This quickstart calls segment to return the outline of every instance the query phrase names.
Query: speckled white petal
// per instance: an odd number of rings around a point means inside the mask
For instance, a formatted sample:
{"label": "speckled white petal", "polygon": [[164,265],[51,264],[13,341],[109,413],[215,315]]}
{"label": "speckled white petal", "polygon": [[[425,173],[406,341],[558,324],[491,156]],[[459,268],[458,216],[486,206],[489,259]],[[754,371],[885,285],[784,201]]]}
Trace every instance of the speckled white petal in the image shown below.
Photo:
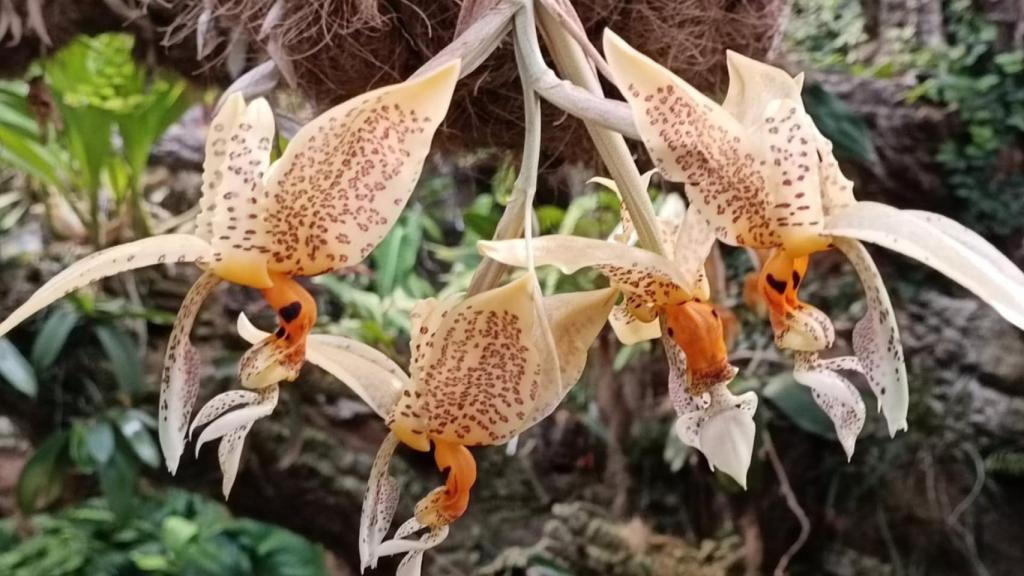
{"label": "speckled white petal", "polygon": [[853,347],[868,382],[878,401],[878,408],[885,416],[891,437],[898,431],[907,429],[907,415],[909,404],[909,390],[902,346],[893,308],[881,277],[870,255],[861,243],[855,240],[835,238],[834,245],[847,256],[858,275],[864,288],[867,309],[865,316],[858,321],[853,332]]}
{"label": "speckled white petal", "polygon": [[207,243],[196,236],[181,234],[169,234],[146,238],[95,252],[72,264],[47,282],[0,324],[0,337],[43,308],[76,290],[99,280],[127,271],[163,263],[200,263],[210,260],[211,248]]}
{"label": "speckled white petal", "polygon": [[715,235],[707,221],[696,206],[692,205],[688,210],[674,240],[674,247],[672,251],[672,260],[687,276],[695,279],[692,288],[693,296],[702,300],[710,300],[710,285],[705,269],[705,264],[710,254],[715,241]]}
{"label": "speckled white petal", "polygon": [[378,549],[389,531],[400,496],[400,484],[389,474],[389,468],[395,450],[399,443],[398,438],[390,432],[383,442],[374,460],[362,506],[359,533],[360,572],[364,572],[369,567],[375,567],[379,556]]}
{"label": "speckled white petal", "polygon": [[815,401],[833,422],[839,440],[848,458],[852,458],[856,441],[865,421],[865,406],[859,392],[850,381],[834,370],[841,369],[857,369],[857,363],[850,358],[823,360],[818,359],[815,353],[797,353],[793,375],[797,382],[810,388]]}
{"label": "speckled white petal", "polygon": [[182,304],[176,317],[165,354],[161,380],[158,414],[158,435],[168,472],[175,474],[184,450],[186,431],[199,390],[200,371],[198,354],[189,339],[197,315],[203,303],[220,282],[220,278],[208,271],[191,287]]}
{"label": "speckled white petal", "polygon": [[[208,226],[213,253],[211,268],[225,280],[257,288],[270,288],[273,284],[267,270],[268,248],[267,225],[265,218],[263,179],[269,164],[275,127],[273,114],[266,99],[258,98],[246,104],[238,93],[231,95],[212,125],[208,137],[204,167],[203,196],[199,202],[202,210],[196,224],[201,235]],[[230,124],[218,122],[221,115],[229,115]]]}
{"label": "speckled white petal", "polygon": [[426,350],[414,351],[414,389],[402,394],[387,423],[409,445],[423,445],[426,436],[468,446],[501,444],[516,435],[539,407],[542,388],[559,384],[558,362],[541,362],[552,346],[549,340],[536,338],[535,327],[539,321],[543,321],[540,295],[535,275],[529,272],[503,286],[457,301],[447,301],[435,326],[427,328]]}
{"label": "speckled white petal", "polygon": [[[258,392],[239,391],[230,391],[213,398],[196,417],[197,422],[211,421],[202,432],[196,442],[196,454],[205,443],[219,438],[218,458],[223,477],[222,484],[223,496],[227,499],[236,478],[245,439],[253,424],[258,420],[272,413],[278,402],[279,390],[277,386],[271,386]],[[231,394],[229,400],[221,397]],[[245,396],[237,393],[246,392]],[[235,410],[224,413],[231,408]]]}
{"label": "speckled white petal", "polygon": [[[205,443],[222,437],[232,431],[252,423],[271,414],[276,407],[279,395],[279,387],[271,386],[256,392],[249,392],[252,396],[246,396],[244,402],[238,403],[239,397],[234,397],[229,401],[236,409],[222,414],[211,421],[203,430],[196,441],[195,449],[197,454]],[[218,397],[214,397],[207,405],[219,403]],[[246,391],[233,390],[221,394],[227,394]],[[200,420],[204,410],[201,410],[196,420]]]}
{"label": "speckled white petal", "polygon": [[916,216],[883,204],[872,202],[858,202],[828,216],[825,232],[830,235],[851,238],[876,244],[922,262],[968,289],[995,309],[1016,327],[1024,329],[1024,287],[1018,283],[1016,274],[1009,275],[989,258],[979,256],[975,251]]}

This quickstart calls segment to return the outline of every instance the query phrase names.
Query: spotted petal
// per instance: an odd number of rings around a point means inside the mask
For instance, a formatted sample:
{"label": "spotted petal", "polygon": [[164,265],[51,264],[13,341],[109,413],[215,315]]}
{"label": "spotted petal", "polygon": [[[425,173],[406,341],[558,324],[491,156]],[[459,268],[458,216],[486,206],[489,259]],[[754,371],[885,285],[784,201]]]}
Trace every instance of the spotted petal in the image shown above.
{"label": "spotted petal", "polygon": [[400,496],[400,484],[389,472],[390,464],[399,442],[395,434],[389,433],[379,449],[374,461],[363,502],[360,522],[359,535],[360,571],[364,572],[369,567],[375,568],[379,556],[378,549],[389,531]]}
{"label": "spotted petal", "polygon": [[[335,335],[314,334],[308,337],[306,347],[306,360],[323,369],[344,383],[382,418],[386,417],[394,405],[403,386],[408,385],[409,379],[397,364],[381,352],[358,341]],[[248,341],[255,344],[270,336],[252,325],[244,314],[240,314],[238,320],[238,333]]]}
{"label": "spotted petal", "polygon": [[[400,527],[393,539],[383,543],[378,550],[378,557],[400,554],[406,554],[396,571],[396,576],[420,576],[422,569],[422,562],[424,552],[439,545],[447,538],[449,531],[449,526],[445,525],[429,528],[418,522],[416,518],[412,518]],[[417,540],[411,540],[406,537],[426,528],[428,529]]]}
{"label": "spotted petal", "polygon": [[[549,235],[532,239],[533,254],[536,265],[554,265],[564,273],[570,274],[585,267],[593,267],[609,278],[611,285],[629,294],[636,294],[642,301],[660,304],[680,303],[690,299],[697,284],[697,278],[677,266],[669,259],[649,251],[612,242],[567,235]],[[478,242],[478,248],[483,255],[508,265],[522,267],[527,266],[527,251],[525,242],[521,240]]]}
{"label": "spotted petal", "polygon": [[407,201],[418,179],[434,133],[446,114],[459,73],[459,63],[455,61],[421,77],[364,94],[328,110],[298,132],[279,161],[271,167],[266,179],[267,193],[266,221],[270,238],[270,270],[291,275],[311,276],[357,263],[366,257],[391,228]]}
{"label": "spotted petal", "polygon": [[870,202],[858,202],[828,216],[825,232],[830,235],[851,238],[879,245],[920,261],[965,287],[994,308],[1009,321],[1024,330],[1024,287],[1019,282],[1019,276],[994,261],[990,251],[988,257],[978,253],[977,242],[963,243],[963,234],[958,238],[951,236],[917,216],[880,203]]}
{"label": "spotted petal", "polygon": [[207,243],[193,235],[171,234],[147,238],[95,252],[76,262],[52,278],[36,291],[31,297],[0,324],[0,337],[43,308],[72,292],[96,281],[123,272],[158,264],[169,263],[201,262],[208,261],[211,250]]}
{"label": "spotted petal", "polygon": [[656,166],[667,179],[685,183],[687,196],[708,220],[716,236],[728,244],[758,247],[777,246],[780,238],[765,216],[773,203],[767,189],[761,151],[755,142],[747,138],[743,126],[720,106],[668,70],[632,48],[610,30],[605,32],[604,51],[616,83],[631,107],[637,128]]}
{"label": "spotted petal", "polygon": [[218,275],[229,281],[258,288],[270,288],[273,284],[267,271],[268,245],[267,230],[263,212],[265,208],[263,179],[269,163],[274,131],[274,116],[267,101],[259,97],[246,105],[240,93],[231,94],[211,125],[206,147],[206,157],[204,161],[203,194],[200,201],[201,212],[197,220],[197,230],[202,237],[208,234],[214,250],[212,268]]}
{"label": "spotted petal", "polygon": [[865,406],[859,392],[848,379],[837,372],[839,370],[863,372],[854,356],[822,360],[813,353],[797,353],[793,375],[796,381],[810,388],[815,401],[833,422],[839,440],[848,458],[852,458],[856,441],[865,421]]}
{"label": "spotted petal", "polygon": [[196,442],[196,454],[204,443],[221,438],[218,455],[223,477],[222,488],[225,499],[228,498],[237,474],[245,438],[254,423],[272,413],[277,404],[279,395],[279,386],[273,385],[256,392],[245,390],[231,390],[214,397],[201,409],[190,429],[190,435],[199,427],[206,425]]}
{"label": "spotted petal", "polygon": [[534,274],[528,273],[508,284],[456,302],[446,302],[444,312],[433,314],[421,324],[426,350],[413,357],[414,387],[401,397],[392,414],[389,425],[407,445],[424,446],[426,436],[466,446],[500,444],[521,432],[539,406],[544,387],[560,384],[558,363],[540,361],[549,354],[542,349],[550,344],[534,339],[536,325],[543,311]]}
{"label": "spotted petal", "polygon": [[867,309],[865,316],[858,321],[853,332],[853,347],[868,382],[878,401],[878,407],[886,418],[890,435],[894,436],[898,430],[906,430],[909,399],[907,376],[902,346],[893,308],[881,277],[870,255],[861,243],[855,240],[835,238],[834,245],[847,256],[858,275],[864,288]]}
{"label": "spotted petal", "polygon": [[171,475],[175,474],[184,448],[186,431],[199,390],[199,363],[198,354],[190,342],[189,337],[200,307],[220,282],[220,278],[208,271],[191,287],[177,315],[166,350],[161,382],[158,421],[158,436],[167,467]]}

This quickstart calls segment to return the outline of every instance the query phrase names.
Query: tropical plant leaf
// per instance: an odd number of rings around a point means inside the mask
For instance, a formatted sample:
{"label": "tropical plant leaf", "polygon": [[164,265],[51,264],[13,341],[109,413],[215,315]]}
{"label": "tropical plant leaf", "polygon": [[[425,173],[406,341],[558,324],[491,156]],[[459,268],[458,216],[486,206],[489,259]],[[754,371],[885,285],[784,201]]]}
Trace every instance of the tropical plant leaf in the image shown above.
{"label": "tropical plant leaf", "polygon": [[0,338],[0,374],[12,387],[26,395],[35,398],[38,391],[38,381],[31,365],[11,342],[5,338]]}
{"label": "tropical plant leaf", "polygon": [[36,371],[41,373],[53,365],[63,349],[69,336],[80,316],[77,311],[69,307],[62,307],[49,314],[33,342],[30,358]]}
{"label": "tropical plant leaf", "polygon": [[67,431],[59,431],[52,434],[39,446],[26,463],[20,475],[17,487],[17,499],[19,507],[24,513],[31,513],[52,504],[61,495],[65,475],[68,465],[67,455],[68,437]]}
{"label": "tropical plant leaf", "polygon": [[143,369],[141,356],[134,341],[127,333],[111,325],[99,324],[92,327],[110,362],[111,368],[120,389],[130,396],[134,396],[141,388],[143,381]]}

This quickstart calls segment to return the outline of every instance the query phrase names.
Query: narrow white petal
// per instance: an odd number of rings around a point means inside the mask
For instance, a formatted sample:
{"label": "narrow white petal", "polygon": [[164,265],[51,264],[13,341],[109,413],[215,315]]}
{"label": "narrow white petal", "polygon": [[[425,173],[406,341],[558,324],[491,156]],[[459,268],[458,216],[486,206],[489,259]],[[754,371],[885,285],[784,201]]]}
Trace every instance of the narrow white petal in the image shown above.
{"label": "narrow white petal", "polygon": [[200,376],[198,354],[190,342],[189,337],[196,317],[203,303],[221,281],[217,276],[208,271],[191,287],[182,304],[175,321],[166,351],[161,379],[158,421],[158,436],[167,467],[171,474],[175,474],[184,448],[186,431],[198,393]]}
{"label": "narrow white petal", "polygon": [[907,415],[909,404],[909,390],[902,346],[893,308],[881,277],[870,255],[861,243],[855,240],[835,238],[833,244],[849,258],[864,287],[867,308],[865,316],[858,321],[853,332],[853,347],[868,382],[878,401],[879,410],[883,412],[886,419],[890,436],[894,436],[896,432],[907,428]]}
{"label": "narrow white petal", "polygon": [[230,493],[237,475],[245,439],[253,424],[250,422],[229,432],[222,438],[218,448],[218,458],[223,477],[222,482],[222,493],[226,501],[229,497]]}
{"label": "narrow white petal", "polygon": [[383,442],[374,460],[363,502],[359,530],[360,571],[364,572],[369,567],[375,566],[379,556],[378,549],[390,528],[400,495],[400,485],[388,472],[394,452],[398,445],[398,438],[390,432]]}
{"label": "narrow white petal", "polygon": [[256,397],[253,403],[245,405],[223,415],[212,422],[203,430],[196,442],[196,454],[206,442],[218,439],[236,429],[248,425],[272,413],[277,404],[279,395],[279,386],[270,386],[255,393]]}
{"label": "narrow white petal", "polygon": [[1007,278],[1012,279],[1018,286],[1024,286],[1024,273],[1006,256],[979,234],[956,221],[942,215],[926,211],[910,210],[903,210],[904,214],[909,214],[924,221],[947,236],[952,240],[962,245],[1000,270]]}
{"label": "narrow white petal", "polygon": [[827,220],[825,233],[834,236],[851,238],[879,245],[920,261],[965,287],[990,305],[1017,327],[1024,329],[1024,286],[1019,285],[1016,274],[1009,276],[988,258],[980,257],[975,251],[918,217],[883,204],[872,202],[858,202],[833,213]]}
{"label": "narrow white petal", "polygon": [[76,290],[101,279],[127,271],[158,264],[169,263],[199,262],[208,260],[211,252],[209,245],[195,236],[182,234],[171,234],[151,237],[95,252],[76,262],[52,278],[35,292],[28,300],[0,324],[0,338],[30,316],[57,300]]}
{"label": "narrow white petal", "polygon": [[852,458],[856,441],[865,421],[865,406],[860,394],[849,380],[829,368],[828,361],[820,361],[814,353],[797,353],[793,375],[797,382],[810,388],[815,401],[833,422],[840,442],[848,458]]}

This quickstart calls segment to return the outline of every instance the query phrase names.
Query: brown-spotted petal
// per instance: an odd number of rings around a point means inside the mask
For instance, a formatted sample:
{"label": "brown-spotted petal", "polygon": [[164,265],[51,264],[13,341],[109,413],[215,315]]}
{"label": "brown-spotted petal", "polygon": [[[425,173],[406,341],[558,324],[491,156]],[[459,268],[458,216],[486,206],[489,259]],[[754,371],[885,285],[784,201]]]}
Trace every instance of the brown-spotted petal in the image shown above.
{"label": "brown-spotted petal", "polygon": [[761,121],[752,134],[762,142],[766,160],[767,184],[773,201],[768,214],[771,225],[775,228],[783,246],[792,253],[805,254],[823,247],[826,243],[820,236],[824,223],[820,174],[820,163],[817,151],[816,130],[812,120],[798,99],[772,99],[762,113]]}
{"label": "brown-spotted petal", "polygon": [[[666,257],[642,249],[613,242],[567,235],[549,235],[532,239],[533,258],[537,266],[552,265],[569,274],[586,267],[594,268],[609,278],[611,285],[629,294],[634,294],[644,301],[661,305],[684,302],[692,297],[699,280],[689,271],[682,269]],[[527,246],[523,240],[479,241],[478,248],[483,255],[508,265],[522,267],[527,266]]]}
{"label": "brown-spotted petal", "polygon": [[171,475],[175,474],[184,448],[186,432],[199,389],[200,374],[198,353],[192,345],[189,338],[196,317],[203,303],[220,282],[220,278],[208,270],[189,290],[176,317],[165,355],[161,381],[158,420],[158,436],[167,467]]}
{"label": "brown-spotted petal", "polygon": [[[542,387],[559,381],[558,365],[541,361],[543,344],[534,341],[535,327],[540,318],[541,303],[535,275],[529,273],[505,285],[456,302],[446,302],[444,310],[438,313],[433,327],[428,327],[429,345],[425,353],[413,356],[414,388],[400,398],[389,420],[389,425],[406,443],[415,438],[432,438],[466,446],[500,444],[519,433],[537,408]],[[422,441],[410,444],[422,446]]]}
{"label": "brown-spotted petal", "polygon": [[900,336],[891,302],[878,270],[864,246],[856,240],[835,238],[834,245],[848,257],[863,285],[867,307],[865,315],[856,324],[853,331],[853,348],[869,384],[878,401],[878,408],[885,415],[890,435],[894,436],[897,431],[906,429],[909,404],[909,393],[907,376]]}
{"label": "brown-spotted petal", "polygon": [[360,572],[364,572],[368,567],[375,568],[378,557],[378,549],[390,529],[400,496],[400,484],[389,472],[390,464],[400,440],[390,432],[380,447],[373,463],[362,507],[359,531]]}
{"label": "brown-spotted petal", "polygon": [[611,31],[605,31],[604,51],[616,83],[632,108],[635,124],[656,166],[667,179],[685,183],[687,196],[708,220],[716,236],[728,244],[761,247],[779,245],[779,238],[766,217],[772,202],[767,186],[764,160],[757,143],[748,138],[743,126],[720,106],[668,70],[632,48]]}
{"label": "brown-spotted petal", "polygon": [[278,403],[279,391],[278,386],[269,386],[257,392],[245,390],[232,390],[214,397],[201,409],[191,427],[192,431],[201,426],[206,426],[196,441],[196,454],[204,443],[221,438],[218,450],[219,461],[223,476],[222,491],[226,500],[236,478],[245,438],[254,423],[272,413]]}
{"label": "brown-spotted petal", "polygon": [[169,234],[146,238],[95,252],[72,264],[44,284],[31,297],[0,324],[0,337],[43,308],[74,291],[101,279],[123,272],[153,265],[192,262],[200,263],[208,261],[211,253],[210,245],[196,236],[183,234]]}
{"label": "brown-spotted petal", "polygon": [[266,218],[270,239],[270,270],[284,274],[310,276],[356,264],[367,256],[391,228],[405,205],[418,179],[434,134],[446,114],[459,73],[459,63],[455,61],[421,77],[372,91],[334,107],[312,121],[298,132],[280,159],[271,167],[266,179]]}
{"label": "brown-spotted petal", "polygon": [[863,372],[856,357],[845,357],[823,360],[818,358],[816,353],[797,353],[793,374],[796,381],[810,388],[815,401],[833,422],[838,437],[848,459],[852,458],[856,441],[865,421],[865,406],[859,392],[848,379],[840,374],[838,370]]}
{"label": "brown-spotted petal", "polygon": [[[240,94],[235,93],[229,98],[211,126],[204,165],[203,197],[200,202],[202,209],[197,225],[201,235],[208,227],[214,252],[211,268],[225,280],[257,288],[268,288],[273,285],[267,267],[269,252],[265,214],[266,206],[263,179],[268,168],[275,127],[273,114],[266,100],[259,98],[245,105]],[[225,124],[218,120],[226,114]]]}

